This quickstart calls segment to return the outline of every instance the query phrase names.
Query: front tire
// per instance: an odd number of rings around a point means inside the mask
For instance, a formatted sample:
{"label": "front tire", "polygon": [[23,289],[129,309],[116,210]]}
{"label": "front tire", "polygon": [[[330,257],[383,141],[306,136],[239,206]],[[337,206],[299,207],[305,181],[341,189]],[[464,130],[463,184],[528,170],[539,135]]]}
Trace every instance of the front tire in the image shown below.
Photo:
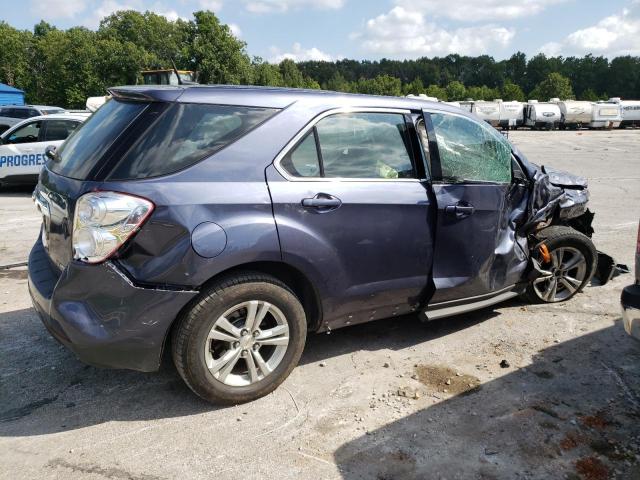
{"label": "front tire", "polygon": [[[568,300],[584,289],[595,273],[597,262],[597,251],[591,239],[572,228],[564,226],[552,226],[540,231],[537,235],[541,242],[532,254],[539,263],[545,274],[535,279],[529,284],[524,296],[533,303],[555,303]],[[545,261],[539,247],[543,244],[547,247],[550,257],[550,261]]]}
{"label": "front tire", "polygon": [[258,273],[244,273],[222,279],[205,290],[195,304],[182,315],[172,334],[172,354],[177,370],[188,386],[198,395],[209,402],[221,404],[237,404],[251,401],[266,395],[276,389],[287,377],[299,361],[306,339],[307,325],[304,309],[295,294],[283,283],[271,276]]}

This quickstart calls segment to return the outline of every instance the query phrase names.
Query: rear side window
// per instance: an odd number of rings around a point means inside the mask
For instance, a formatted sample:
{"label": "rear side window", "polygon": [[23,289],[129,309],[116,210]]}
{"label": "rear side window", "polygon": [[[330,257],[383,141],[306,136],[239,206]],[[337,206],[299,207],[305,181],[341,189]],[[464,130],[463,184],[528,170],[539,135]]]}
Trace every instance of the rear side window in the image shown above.
{"label": "rear side window", "polygon": [[280,164],[290,175],[298,177],[355,178],[362,179],[386,179],[411,178],[415,176],[410,154],[410,147],[404,114],[388,113],[348,113],[331,115],[319,121],[301,142],[281,160]]}
{"label": "rear side window", "polygon": [[121,133],[146,107],[146,103],[125,102],[114,100],[110,100],[100,108],[70,136],[66,142],[58,149],[56,161],[49,162],[48,168],[55,173],[77,179],[86,179],[90,173]]}
{"label": "rear side window", "polygon": [[111,174],[111,179],[136,179],[169,174],[189,166],[214,153],[244,135],[251,129],[274,114],[278,110],[268,108],[197,104],[187,104],[175,103],[169,105],[144,131],[124,155]]}
{"label": "rear side window", "polygon": [[470,181],[500,183],[509,183],[511,179],[511,148],[507,141],[494,129],[486,124],[473,121],[464,117],[449,114],[431,113],[433,123],[437,141],[443,180],[447,182],[459,182]]}
{"label": "rear side window", "polygon": [[79,124],[78,122],[67,120],[45,120],[46,127],[44,137],[44,141],[57,141],[64,140],[76,129]]}

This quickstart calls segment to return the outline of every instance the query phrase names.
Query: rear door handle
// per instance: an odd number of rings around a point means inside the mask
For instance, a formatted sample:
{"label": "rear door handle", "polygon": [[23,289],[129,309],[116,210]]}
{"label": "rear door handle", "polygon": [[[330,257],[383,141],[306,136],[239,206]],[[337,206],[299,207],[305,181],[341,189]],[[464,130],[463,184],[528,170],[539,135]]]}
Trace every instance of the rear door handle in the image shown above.
{"label": "rear door handle", "polygon": [[458,219],[466,218],[471,215],[475,212],[475,208],[471,205],[467,204],[459,204],[457,205],[450,205],[445,207],[445,213],[449,215],[454,216]]}
{"label": "rear door handle", "polygon": [[319,209],[317,210],[321,211],[329,211],[340,207],[342,203],[340,199],[328,194],[319,193],[312,198],[305,198],[301,201],[303,207]]}

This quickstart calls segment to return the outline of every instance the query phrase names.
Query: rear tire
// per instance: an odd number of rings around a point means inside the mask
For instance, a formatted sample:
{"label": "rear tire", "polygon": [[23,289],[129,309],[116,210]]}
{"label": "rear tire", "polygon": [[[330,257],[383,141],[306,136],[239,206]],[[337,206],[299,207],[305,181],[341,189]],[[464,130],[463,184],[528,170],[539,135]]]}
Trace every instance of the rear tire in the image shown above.
{"label": "rear tire", "polygon": [[259,273],[243,273],[221,279],[203,292],[196,303],[182,315],[172,334],[172,354],[177,370],[188,386],[199,396],[209,402],[221,404],[238,404],[254,400],[270,393],[284,381],[299,361],[305,344],[307,328],[305,312],[298,298],[285,284],[273,277]]}
{"label": "rear tire", "polygon": [[564,226],[551,226],[539,232],[537,236],[547,248],[551,257],[551,262],[545,262],[538,247],[532,253],[533,257],[540,263],[541,269],[549,273],[530,282],[524,295],[527,300],[533,303],[554,303],[568,300],[581,291],[589,283],[595,272],[597,265],[597,251],[590,238],[572,228]]}

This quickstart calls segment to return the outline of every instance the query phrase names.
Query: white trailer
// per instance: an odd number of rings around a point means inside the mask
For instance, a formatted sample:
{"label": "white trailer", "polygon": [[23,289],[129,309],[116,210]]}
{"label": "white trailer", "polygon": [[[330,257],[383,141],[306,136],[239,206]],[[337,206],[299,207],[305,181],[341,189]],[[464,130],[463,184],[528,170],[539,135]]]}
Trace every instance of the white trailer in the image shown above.
{"label": "white trailer", "polygon": [[579,128],[585,126],[589,126],[591,122],[594,106],[594,102],[584,101],[579,101],[567,100],[557,102],[561,113],[561,128]]}
{"label": "white trailer", "polygon": [[477,116],[491,125],[495,127],[499,126],[500,120],[500,103],[496,102],[483,101],[473,102],[471,112],[477,115]]}
{"label": "white trailer", "polygon": [[640,101],[636,100],[621,100],[619,97],[609,99],[609,102],[617,103],[620,104],[622,112],[622,119],[620,127],[635,126],[640,126]]}
{"label": "white trailer", "polygon": [[469,99],[467,100],[458,102],[460,103],[460,108],[468,112],[471,112],[474,102],[474,101]]}
{"label": "white trailer", "polygon": [[517,128],[524,124],[524,103],[517,101],[508,101],[506,102],[500,102],[500,116],[499,125],[503,128],[509,129],[512,128]]}
{"label": "white trailer", "polygon": [[620,103],[608,102],[599,102],[595,104],[592,112],[592,116],[590,124],[590,128],[618,128],[622,121],[622,111]]}
{"label": "white trailer", "polygon": [[525,125],[530,127],[533,129],[554,129],[560,123],[561,117],[560,107],[555,103],[549,102],[539,102],[536,100],[530,100],[525,107]]}

